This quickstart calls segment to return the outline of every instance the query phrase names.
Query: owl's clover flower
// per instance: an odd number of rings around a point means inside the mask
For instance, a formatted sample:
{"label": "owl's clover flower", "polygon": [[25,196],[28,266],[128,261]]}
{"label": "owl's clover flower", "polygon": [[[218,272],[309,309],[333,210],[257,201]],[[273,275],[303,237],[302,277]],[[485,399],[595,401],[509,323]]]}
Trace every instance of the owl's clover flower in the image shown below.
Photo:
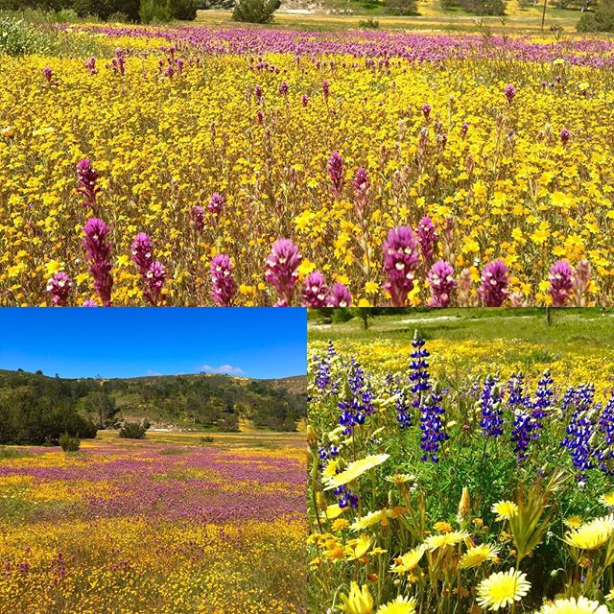
{"label": "owl's clover flower", "polygon": [[500,307],[508,296],[509,273],[507,267],[503,261],[498,260],[487,263],[482,271],[481,282],[478,292],[483,304],[488,307]]}
{"label": "owl's clover flower", "polygon": [[211,297],[217,306],[227,307],[231,306],[237,287],[233,277],[233,267],[230,258],[225,254],[218,254],[212,259],[210,267],[211,283],[212,281]]}
{"label": "owl's clover flower", "polygon": [[64,272],[61,271],[54,274],[49,280],[47,286],[47,290],[51,295],[52,301],[55,306],[66,306],[73,285],[69,276]]}
{"label": "owl's clover flower", "polygon": [[112,266],[110,262],[111,250],[111,244],[106,240],[110,231],[104,221],[98,218],[89,218],[83,228],[85,236],[83,241],[83,245],[86,250],[90,271],[93,277],[94,287],[104,306],[111,306],[111,294],[113,285]]}
{"label": "owl's clover flower", "polygon": [[384,287],[390,294],[392,305],[397,308],[405,305],[408,295],[414,287],[415,272],[420,262],[419,251],[419,243],[412,229],[407,226],[400,226],[390,230],[383,245],[384,259],[384,271],[387,277]]}
{"label": "owl's clover flower", "polygon": [[265,277],[266,281],[273,285],[277,292],[279,298],[277,306],[289,306],[291,303],[295,285],[298,279],[298,271],[302,258],[299,252],[299,248],[289,239],[282,238],[276,241],[272,246],[272,250],[267,259]]}

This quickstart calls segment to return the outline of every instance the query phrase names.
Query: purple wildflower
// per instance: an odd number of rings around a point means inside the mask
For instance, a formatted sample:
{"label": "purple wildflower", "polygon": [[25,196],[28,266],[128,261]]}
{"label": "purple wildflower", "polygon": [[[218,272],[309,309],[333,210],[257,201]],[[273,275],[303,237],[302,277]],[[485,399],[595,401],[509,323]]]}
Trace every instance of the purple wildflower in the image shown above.
{"label": "purple wildflower", "polygon": [[132,261],[136,264],[141,276],[145,276],[153,263],[153,248],[150,237],[146,233],[142,232],[137,234],[131,246]]}
{"label": "purple wildflower", "polygon": [[212,285],[211,296],[214,302],[218,305],[223,307],[227,307],[231,306],[236,290],[236,284],[233,278],[233,267],[230,258],[224,254],[219,254],[212,259],[210,269]]}
{"label": "purple wildflower", "polygon": [[324,276],[319,271],[315,271],[309,274],[305,280],[303,292],[303,304],[308,307],[326,307],[329,293],[329,289],[325,282]]}
{"label": "purple wildflower", "polygon": [[278,90],[279,94],[284,97],[287,97],[289,89],[288,83],[285,80],[281,82],[281,83]]}
{"label": "purple wildflower", "polygon": [[433,259],[435,245],[438,235],[432,220],[429,216],[424,216],[420,221],[418,225],[417,233],[422,255],[426,268],[430,267]]}
{"label": "purple wildflower", "polygon": [[91,75],[97,74],[96,63],[96,58],[92,56],[87,62],[84,62],[84,66],[89,70]]}
{"label": "purple wildflower", "polygon": [[573,288],[573,270],[567,260],[560,260],[553,264],[550,268],[549,280],[550,284],[550,292],[552,299],[552,303],[554,307],[564,307],[570,299]]}
{"label": "purple wildflower", "polygon": [[204,217],[205,213],[203,207],[196,205],[191,208],[190,213],[190,217],[193,225],[197,232],[201,232],[204,228]]}
{"label": "purple wildflower", "polygon": [[507,84],[504,89],[504,92],[507,99],[509,104],[511,104],[513,100],[516,95],[517,91],[514,85],[512,84]]}
{"label": "purple wildflower", "polygon": [[53,304],[56,306],[66,306],[70,292],[73,286],[72,282],[69,277],[65,272],[58,272],[49,279],[47,286],[47,290],[51,295]]}
{"label": "purple wildflower", "polygon": [[46,81],[49,84],[53,83],[52,82],[53,76],[53,72],[51,68],[47,66],[43,69],[43,73]]}
{"label": "purple wildflower", "polygon": [[303,94],[301,99],[302,105],[305,109],[308,105],[309,99],[307,95],[305,94]]}
{"label": "purple wildflower", "polygon": [[500,307],[508,296],[508,292],[507,287],[509,283],[509,275],[507,267],[503,261],[499,260],[495,260],[487,264],[482,271],[481,282],[478,292],[483,304],[488,307]]}
{"label": "purple wildflower", "polygon": [[419,254],[419,243],[412,229],[406,226],[400,226],[390,230],[383,245],[384,259],[384,269],[387,279],[383,287],[390,293],[393,306],[400,307],[405,305],[409,293],[413,289],[415,273],[420,261]]}
{"label": "purple wildflower", "polygon": [[335,283],[332,288],[328,301],[328,306],[333,307],[338,307],[342,308],[349,307],[352,302],[352,296],[350,292],[347,287],[343,284],[339,283]]}
{"label": "purple wildflower", "polygon": [[225,204],[225,200],[222,195],[216,192],[211,197],[207,207],[208,212],[213,215],[219,215],[221,214]]}
{"label": "purple wildflower", "polygon": [[90,267],[90,271],[93,277],[94,287],[104,306],[111,306],[111,295],[113,284],[113,280],[111,272],[112,268],[110,261],[111,249],[111,245],[106,239],[110,231],[104,221],[98,218],[90,218],[86,223],[83,230],[85,235],[83,242],[83,246],[85,247]]}
{"label": "purple wildflower", "polygon": [[427,103],[425,103],[422,107],[422,112],[424,116],[424,117],[428,122],[430,115],[431,109],[431,105]]}
{"label": "purple wildflower", "polygon": [[364,168],[360,167],[357,171],[355,177],[353,181],[353,186],[357,197],[365,197],[370,189],[371,184],[366,171]]}
{"label": "purple wildflower", "polygon": [[96,196],[100,190],[97,186],[98,175],[88,158],[82,158],[77,165],[77,172],[78,182],[80,186],[77,190],[78,193],[82,195],[84,199],[82,204],[84,208],[90,208],[95,209],[96,205]]}
{"label": "purple wildflower", "polygon": [[294,287],[298,278],[298,274],[297,270],[301,262],[302,258],[299,252],[299,248],[289,239],[282,238],[278,240],[273,244],[271,252],[266,261],[266,266],[265,279],[275,287],[279,297],[278,306],[288,306],[291,304]]}
{"label": "purple wildflower", "polygon": [[505,422],[503,418],[503,412],[501,407],[502,397],[498,384],[498,377],[490,375],[485,380],[478,404],[481,412],[481,419],[479,422],[484,437],[496,438],[502,435]]}
{"label": "purple wildflower", "polygon": [[590,263],[586,260],[581,260],[576,264],[573,277],[573,284],[575,297],[577,306],[584,307],[586,306],[589,290],[592,273],[592,269]]}
{"label": "purple wildflower", "polygon": [[326,80],[325,80],[322,85],[322,90],[325,98],[327,102],[330,94],[330,83]]}
{"label": "purple wildflower", "polygon": [[567,128],[563,128],[560,132],[560,138],[564,146],[569,140],[570,138],[570,133],[568,129]]}
{"label": "purple wildflower", "polygon": [[431,290],[431,299],[429,303],[429,307],[435,307],[442,308],[449,307],[451,299],[451,292],[457,287],[457,283],[454,277],[454,268],[447,262],[443,260],[439,260],[430,270],[426,278]]}
{"label": "purple wildflower", "polygon": [[333,184],[333,192],[337,195],[340,193],[343,186],[343,157],[336,151],[330,155],[327,167],[330,178]]}
{"label": "purple wildflower", "polygon": [[161,291],[167,278],[165,268],[162,263],[157,261],[153,262],[143,277],[143,279],[146,285],[145,296],[153,306],[157,306],[160,298]]}

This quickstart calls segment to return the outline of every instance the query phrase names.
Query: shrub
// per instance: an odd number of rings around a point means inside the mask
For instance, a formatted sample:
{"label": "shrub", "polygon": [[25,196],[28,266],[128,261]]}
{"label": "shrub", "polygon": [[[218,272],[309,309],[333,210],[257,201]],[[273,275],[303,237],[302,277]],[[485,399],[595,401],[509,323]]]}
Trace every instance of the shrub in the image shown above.
{"label": "shrub", "polygon": [[213,443],[214,441],[214,437],[209,435],[205,436],[203,436],[200,438],[200,442],[203,443]]}
{"label": "shrub", "polygon": [[191,21],[195,19],[197,14],[197,8],[198,8],[196,0],[172,0],[172,14],[175,19]]}
{"label": "shrub", "polygon": [[171,4],[171,0],[141,0],[139,13],[141,22],[148,24],[151,23],[162,23],[170,21],[173,17]]}
{"label": "shrub", "polygon": [[36,52],[39,43],[37,35],[33,28],[23,21],[19,20],[4,19],[0,21],[0,50],[8,55],[17,56]]}
{"label": "shrub", "polygon": [[370,19],[358,21],[358,24],[359,28],[366,29],[378,29],[379,27],[379,21],[372,18],[368,18]]}
{"label": "shrub", "polygon": [[71,436],[68,432],[64,432],[59,439],[59,444],[64,452],[75,452],[79,450],[80,446],[80,440],[78,436]]}
{"label": "shrub", "polygon": [[121,428],[119,432],[119,438],[138,439],[144,439],[146,431],[144,424],[135,422],[125,422]]}
{"label": "shrub", "polygon": [[280,0],[238,0],[235,5],[232,17],[233,21],[264,24],[273,22],[273,14],[281,4]]}
{"label": "shrub", "polygon": [[601,0],[593,12],[584,12],[577,25],[577,30],[583,32],[614,32],[614,0]]}

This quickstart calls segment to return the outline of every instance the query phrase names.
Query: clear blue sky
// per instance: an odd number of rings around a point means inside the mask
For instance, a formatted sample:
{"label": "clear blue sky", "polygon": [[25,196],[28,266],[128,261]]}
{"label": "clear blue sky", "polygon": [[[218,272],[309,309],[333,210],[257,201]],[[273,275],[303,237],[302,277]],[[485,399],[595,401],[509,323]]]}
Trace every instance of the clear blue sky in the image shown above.
{"label": "clear blue sky", "polygon": [[40,369],[47,375],[65,377],[134,377],[147,375],[209,372],[214,373],[223,372],[254,378],[275,378],[306,374],[306,310],[294,308],[0,308],[0,369],[35,371]]}

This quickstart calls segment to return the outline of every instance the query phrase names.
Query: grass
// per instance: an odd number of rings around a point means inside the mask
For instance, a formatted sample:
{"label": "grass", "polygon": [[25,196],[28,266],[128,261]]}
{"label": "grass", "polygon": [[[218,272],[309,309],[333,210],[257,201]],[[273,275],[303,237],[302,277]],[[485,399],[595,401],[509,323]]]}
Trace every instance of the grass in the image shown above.
{"label": "grass", "polygon": [[551,310],[551,324],[547,324],[546,309],[534,308],[504,309],[500,310],[476,308],[475,309],[421,310],[408,309],[405,314],[373,317],[368,331],[363,330],[362,323],[355,319],[340,324],[328,325],[317,319],[317,312],[311,312],[308,330],[308,342],[349,339],[354,341],[360,339],[366,342],[383,337],[395,340],[408,339],[415,329],[419,329],[426,339],[444,339],[452,343],[467,340],[481,340],[485,341],[521,339],[526,342],[542,346],[539,352],[522,356],[529,363],[540,362],[545,363],[552,361],[555,354],[563,351],[581,355],[594,354],[604,351],[614,351],[614,309],[579,309]]}

